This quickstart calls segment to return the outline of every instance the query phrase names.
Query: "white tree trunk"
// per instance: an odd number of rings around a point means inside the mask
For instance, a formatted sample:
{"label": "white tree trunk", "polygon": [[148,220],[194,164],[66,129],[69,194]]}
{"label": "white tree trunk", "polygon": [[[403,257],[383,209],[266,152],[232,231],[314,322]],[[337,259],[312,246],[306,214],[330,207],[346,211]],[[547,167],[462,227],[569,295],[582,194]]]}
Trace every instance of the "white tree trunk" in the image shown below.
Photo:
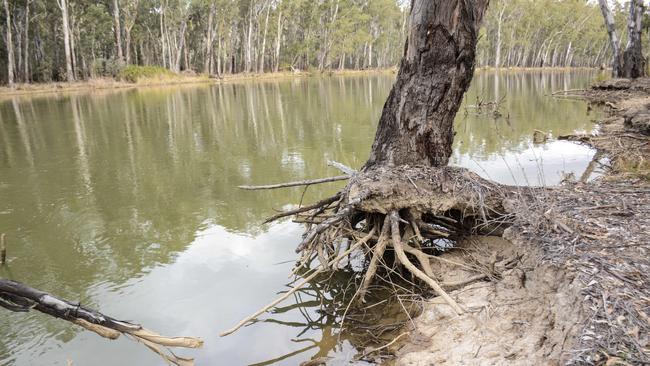
{"label": "white tree trunk", "polygon": [[266,15],[264,29],[263,33],[263,37],[261,49],[259,66],[258,71],[260,72],[264,72],[264,64],[265,54],[266,42],[268,26],[269,14],[270,13],[271,1],[269,0],[267,1],[266,10]]}
{"label": "white tree trunk", "polygon": [[25,22],[23,52],[23,82],[29,83],[31,79],[29,69],[29,25],[30,21],[29,20],[29,16],[30,6],[31,0],[27,0],[25,7]]}
{"label": "white tree trunk", "polygon": [[278,11],[277,30],[276,35],[275,56],[275,61],[274,72],[278,72],[279,70],[280,58],[280,52],[282,33],[282,14],[281,10]]}
{"label": "white tree trunk", "polygon": [[14,88],[14,49],[12,37],[11,20],[11,13],[9,7],[8,0],[4,0],[4,5],[6,17],[6,37],[7,59],[8,81],[9,88]]}
{"label": "white tree trunk", "polygon": [[66,76],[68,83],[75,80],[72,63],[73,63],[71,46],[69,21],[68,6],[67,0],[56,0],[62,13],[62,24],[64,39],[64,48],[66,63]]}
{"label": "white tree trunk", "polygon": [[253,22],[253,11],[254,3],[255,2],[251,1],[249,11],[249,15],[248,30],[246,39],[245,54],[244,53],[245,61],[245,72],[250,72],[252,65],[252,44]]}
{"label": "white tree trunk", "polygon": [[213,71],[212,63],[213,65],[213,23],[214,15],[216,7],[214,1],[210,4],[210,11],[208,17],[208,21],[206,39],[206,48],[204,64],[204,73],[210,75]]}
{"label": "white tree trunk", "polygon": [[607,3],[607,0],[598,0],[607,30],[613,55],[612,64],[612,73],[614,77],[620,77],[622,70],[622,60],[620,49],[620,40],[616,31],[614,17]]}
{"label": "white tree trunk", "polygon": [[501,58],[502,36],[502,26],[503,18],[505,11],[505,3],[499,13],[499,16],[497,26],[497,38],[496,42],[495,63],[495,68],[499,68],[501,65]]}
{"label": "white tree trunk", "polygon": [[122,65],[124,61],[123,54],[121,38],[121,29],[119,11],[119,0],[113,0],[113,19],[114,33],[116,45],[116,49],[117,53],[116,57],[118,64]]}

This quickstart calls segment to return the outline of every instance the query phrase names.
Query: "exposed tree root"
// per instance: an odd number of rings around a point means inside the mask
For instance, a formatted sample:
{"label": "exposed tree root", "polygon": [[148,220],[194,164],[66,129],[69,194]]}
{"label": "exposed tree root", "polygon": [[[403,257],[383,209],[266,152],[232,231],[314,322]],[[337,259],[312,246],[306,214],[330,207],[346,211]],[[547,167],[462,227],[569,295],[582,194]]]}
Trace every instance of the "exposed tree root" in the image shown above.
{"label": "exposed tree root", "polygon": [[[346,187],[336,195],[314,204],[273,216],[268,221],[294,214],[300,214],[309,217],[306,231],[296,251],[300,254],[297,268],[309,266],[316,258],[322,265],[291,290],[221,335],[230,334],[278,304],[311,280],[319,273],[335,268],[342,260],[353,252],[362,252],[365,259],[363,279],[358,289],[356,299],[362,303],[375,277],[389,273],[408,271],[414,278],[428,286],[448,304],[458,315],[463,313],[462,307],[445,291],[445,287],[456,288],[459,283],[441,284],[434,273],[431,261],[434,253],[450,249],[457,240],[469,234],[488,232],[508,226],[510,221],[503,202],[510,195],[523,193],[512,188],[492,183],[465,169],[453,167],[436,168],[421,166],[377,167],[358,172],[342,165],[337,167],[348,175],[349,181]],[[346,244],[348,248],[339,254]],[[481,274],[479,280],[488,276]],[[461,262],[452,264],[464,266]],[[287,185],[277,184],[278,188]]]}

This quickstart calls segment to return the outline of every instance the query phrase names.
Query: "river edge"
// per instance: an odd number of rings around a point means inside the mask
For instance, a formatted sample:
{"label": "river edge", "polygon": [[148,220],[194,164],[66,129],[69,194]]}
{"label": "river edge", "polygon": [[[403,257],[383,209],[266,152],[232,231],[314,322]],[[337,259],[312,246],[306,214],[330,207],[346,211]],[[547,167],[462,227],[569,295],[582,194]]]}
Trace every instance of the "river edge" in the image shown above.
{"label": "river edge", "polygon": [[40,83],[28,84],[18,84],[12,89],[6,86],[0,87],[0,98],[49,94],[58,93],[87,92],[99,90],[103,91],[145,88],[179,86],[194,86],[204,84],[208,85],[255,81],[303,78],[327,76],[358,76],[396,73],[395,67],[385,69],[349,70],[336,70],[321,72],[309,72],[305,71],[297,72],[242,73],[225,75],[221,78],[211,77],[201,74],[180,74],[169,77],[143,79],[135,83],[120,81],[114,78],[98,78],[69,83],[65,82]]}
{"label": "river edge", "polygon": [[[278,72],[225,74],[221,79],[202,74],[181,74],[170,77],[144,79],[135,83],[120,81],[114,78],[95,78],[83,81],[69,83],[65,82],[37,83],[17,83],[13,89],[5,86],[0,87],[0,99],[19,96],[32,96],[63,93],[118,90],[140,88],[145,88],[179,86],[192,86],[204,84],[208,85],[254,81],[290,79],[298,78],[338,76],[358,76],[384,74],[396,74],[397,68],[382,68],[378,69],[352,70],[332,70],[320,72],[305,71],[291,72],[284,71]],[[594,68],[580,67],[539,67],[533,68],[511,67],[496,68],[487,66],[475,69],[475,73],[486,72],[550,72],[565,72],[575,70],[598,70]]]}
{"label": "river edge", "polygon": [[587,177],[597,165],[607,165],[605,175],[589,183],[584,176],[548,190],[543,197],[525,198],[509,203],[515,215],[515,224],[504,232],[503,238],[489,237],[442,256],[474,266],[473,271],[445,266],[438,267],[438,274],[442,281],[470,279],[478,273],[488,274],[485,278],[449,292],[451,296],[467,309],[466,315],[456,316],[444,302],[436,298],[424,301],[422,314],[409,327],[410,335],[391,349],[396,356],[389,364],[404,365],[462,364],[466,365],[595,364],[650,364],[650,319],[647,314],[650,303],[650,242],[647,237],[650,227],[650,137],[644,134],[650,133],[650,78],[635,80],[613,80],[594,85],[591,89],[563,92],[561,97],[575,97],[606,106],[608,117],[596,122],[600,130],[594,135],[574,135],[560,137],[594,147],[597,153],[587,172]]}

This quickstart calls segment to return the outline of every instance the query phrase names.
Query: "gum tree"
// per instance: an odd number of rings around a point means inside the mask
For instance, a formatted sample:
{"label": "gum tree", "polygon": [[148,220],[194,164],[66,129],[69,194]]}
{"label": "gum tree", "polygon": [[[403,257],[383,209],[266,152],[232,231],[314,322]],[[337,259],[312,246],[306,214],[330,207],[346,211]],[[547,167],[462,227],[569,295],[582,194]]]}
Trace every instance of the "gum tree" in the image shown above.
{"label": "gum tree", "polygon": [[306,212],[314,221],[296,250],[301,254],[300,264],[307,265],[317,258],[321,265],[290,291],[263,309],[222,334],[230,334],[284,299],[321,272],[333,268],[353,250],[363,250],[369,260],[359,292],[359,298],[363,299],[370,283],[383,266],[401,266],[433,289],[459,314],[463,311],[436,280],[426,250],[433,248],[441,241],[456,239],[462,235],[488,227],[494,219],[501,220],[504,214],[503,202],[508,189],[481,178],[465,169],[447,166],[452,151],[454,118],[474,74],[476,47],[481,23],[489,0],[413,0],[411,9],[408,36],[396,81],[384,106],[369,159],[359,171],[335,162],[329,163],[344,172],[345,176],[312,181],[294,182],[270,186],[240,187],[246,189],[267,189],[320,183],[334,180],[349,179],[348,185],[336,195],[309,206],[281,213],[268,220]]}

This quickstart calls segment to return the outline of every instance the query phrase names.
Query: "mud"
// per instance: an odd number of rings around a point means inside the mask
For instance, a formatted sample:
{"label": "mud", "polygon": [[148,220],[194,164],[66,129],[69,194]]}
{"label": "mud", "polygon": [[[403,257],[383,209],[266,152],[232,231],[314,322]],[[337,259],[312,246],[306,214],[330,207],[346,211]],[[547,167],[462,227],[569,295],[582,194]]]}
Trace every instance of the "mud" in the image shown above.
{"label": "mud", "polygon": [[436,298],[426,301],[422,315],[415,320],[415,327],[407,343],[395,353],[397,365],[650,365],[650,269],[650,173],[650,78],[633,80],[610,80],[580,93],[579,97],[604,106],[609,116],[598,122],[598,133],[560,137],[589,145],[598,150],[593,165],[604,165],[605,174],[594,180],[567,181],[562,186],[548,189],[536,197],[522,197],[503,204],[515,217],[515,224],[506,230],[502,238],[484,238],[471,245],[467,244],[442,256],[460,263],[469,264],[472,270],[439,262],[437,275],[441,281],[456,281],[476,276],[477,270],[486,277],[449,293],[468,312],[457,317],[446,304]]}
{"label": "mud", "polygon": [[577,325],[584,320],[585,312],[579,304],[579,285],[572,274],[556,266],[542,263],[542,251],[497,237],[484,237],[465,243],[460,249],[441,256],[454,262],[470,264],[473,270],[442,262],[438,274],[445,282],[462,281],[475,276],[477,270],[490,272],[490,279],[473,283],[449,293],[467,310],[463,316],[456,316],[449,306],[435,298],[426,303],[423,314],[415,321],[416,327],[408,344],[398,352],[396,365],[522,365],[547,364],[551,359],[563,364],[569,358],[562,351],[576,343]]}

